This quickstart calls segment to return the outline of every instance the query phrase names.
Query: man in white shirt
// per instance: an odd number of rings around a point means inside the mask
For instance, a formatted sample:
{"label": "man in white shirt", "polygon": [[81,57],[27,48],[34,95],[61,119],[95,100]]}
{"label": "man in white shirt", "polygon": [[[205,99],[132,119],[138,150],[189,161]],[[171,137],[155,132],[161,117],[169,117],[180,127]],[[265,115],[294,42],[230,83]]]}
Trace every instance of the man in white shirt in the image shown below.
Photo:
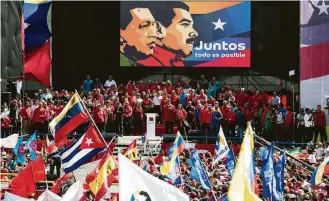
{"label": "man in white shirt", "polygon": [[156,94],[153,99],[154,108],[154,112],[158,114],[159,119],[160,123],[162,121],[161,118],[161,107],[162,95],[161,97],[160,92],[156,92]]}
{"label": "man in white shirt", "polygon": [[313,120],[311,112],[310,114],[310,109],[308,108],[305,109],[306,114],[304,116],[305,128],[304,143],[307,142],[308,142],[312,141],[313,137]]}
{"label": "man in white shirt", "polygon": [[117,84],[116,83],[113,79],[111,75],[110,75],[108,80],[105,82],[104,87],[106,88],[110,88],[113,84],[115,87],[116,88],[117,88]]}
{"label": "man in white shirt", "polygon": [[280,97],[277,96],[276,92],[274,92],[272,98],[271,97],[271,102],[270,103],[272,107],[278,107],[276,106],[280,105],[281,102]]}

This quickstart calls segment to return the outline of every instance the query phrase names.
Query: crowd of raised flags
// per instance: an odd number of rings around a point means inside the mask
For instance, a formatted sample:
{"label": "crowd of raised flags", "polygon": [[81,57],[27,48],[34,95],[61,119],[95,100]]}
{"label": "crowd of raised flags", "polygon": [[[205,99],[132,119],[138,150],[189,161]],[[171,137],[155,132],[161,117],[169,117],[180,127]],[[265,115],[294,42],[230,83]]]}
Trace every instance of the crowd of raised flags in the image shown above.
{"label": "crowd of raised flags", "polygon": [[[191,153],[187,162],[191,168],[189,177],[200,183],[203,189],[213,192],[213,188],[197,150],[190,150],[182,136],[178,132],[175,140],[169,150],[168,157],[160,166],[160,174],[170,180],[171,185],[147,173],[147,164],[143,164],[138,155],[136,139],[117,157],[113,156],[107,144],[85,108],[78,94],[74,94],[65,109],[50,123],[55,141],[47,143],[50,152],[61,148],[60,155],[62,165],[65,175],[56,181],[55,185],[50,191],[46,190],[38,199],[46,201],[49,196],[54,200],[72,201],[77,200],[85,200],[85,191],[91,191],[96,200],[101,200],[114,182],[119,182],[119,201],[129,201],[140,196],[149,196],[150,200],[173,201],[182,201],[190,199],[187,195],[172,185],[179,185],[184,184],[184,178],[181,172],[179,155],[186,149]],[[217,200],[244,201],[260,200],[256,186],[255,156],[253,130],[249,124],[244,137],[237,161],[232,150],[227,143],[222,129],[219,130],[213,165],[223,160],[231,179],[227,194],[222,195]],[[27,165],[10,183],[10,193],[6,192],[5,201],[15,200],[17,196],[28,197],[36,193],[36,182],[46,180],[45,167],[43,160],[37,153],[36,148],[37,133],[35,132],[24,144],[21,137],[18,137],[16,145],[13,149],[19,163],[25,164],[25,150],[29,152],[32,160]],[[286,160],[285,152],[281,154],[275,163],[274,156],[274,144],[260,149],[261,168],[260,173],[263,185],[263,198],[280,201],[284,199],[284,176]],[[78,181],[72,185],[68,191],[61,197],[54,194],[59,192],[58,185],[71,176],[73,171],[90,161],[92,157],[100,153],[104,154],[96,168],[86,176],[85,181]],[[84,134],[76,142],[65,148],[60,141],[66,140],[66,136],[81,124],[89,121],[90,123]],[[313,187],[321,183],[325,167],[329,162],[327,157],[315,170],[312,175],[311,183]],[[146,150],[147,137],[143,135],[143,146]],[[138,161],[141,168],[137,167]]]}

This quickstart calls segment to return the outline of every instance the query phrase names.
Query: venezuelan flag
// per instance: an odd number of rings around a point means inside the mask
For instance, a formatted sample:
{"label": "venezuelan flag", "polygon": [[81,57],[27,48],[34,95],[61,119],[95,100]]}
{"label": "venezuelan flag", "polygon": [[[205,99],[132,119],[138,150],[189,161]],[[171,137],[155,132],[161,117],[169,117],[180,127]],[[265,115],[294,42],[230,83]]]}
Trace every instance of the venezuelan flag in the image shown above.
{"label": "venezuelan flag", "polygon": [[49,127],[50,131],[54,134],[55,142],[56,146],[59,146],[60,141],[76,128],[80,125],[85,122],[89,119],[89,116],[87,115],[87,111],[85,111],[81,102],[78,94],[76,93],[75,93],[70,100],[61,113],[50,122]]}
{"label": "venezuelan flag", "polygon": [[136,161],[138,160],[138,156],[137,145],[136,138],[126,149],[122,154],[132,161]]}
{"label": "venezuelan flag", "polygon": [[178,155],[179,155],[183,152],[186,147],[185,141],[184,140],[179,132],[178,132],[175,140],[175,144],[177,148]]}
{"label": "venezuelan flag", "polygon": [[312,174],[311,180],[311,184],[313,188],[314,187],[322,182],[322,179],[326,164],[327,165],[329,165],[329,157],[327,157],[314,171]]}
{"label": "venezuelan flag", "polygon": [[253,157],[254,141],[251,127],[249,122],[247,130],[242,143],[239,155],[239,159],[236,166],[231,182],[228,193],[228,197],[230,201],[262,201],[253,191],[252,182],[250,176],[250,172],[253,172]]}
{"label": "venezuelan flag", "polygon": [[169,174],[176,165],[176,158],[182,153],[185,148],[186,147],[185,142],[180,133],[178,131],[175,141],[172,146],[169,150],[168,157],[167,161],[164,161],[162,165],[160,167],[160,171],[162,175],[166,175]]}
{"label": "venezuelan flag", "polygon": [[110,151],[107,151],[106,155],[103,156],[96,169],[90,174],[86,177],[86,182],[87,182],[97,201],[101,199],[106,193],[108,189],[112,184],[114,182],[115,178],[118,174],[118,167],[116,162],[113,156]]}

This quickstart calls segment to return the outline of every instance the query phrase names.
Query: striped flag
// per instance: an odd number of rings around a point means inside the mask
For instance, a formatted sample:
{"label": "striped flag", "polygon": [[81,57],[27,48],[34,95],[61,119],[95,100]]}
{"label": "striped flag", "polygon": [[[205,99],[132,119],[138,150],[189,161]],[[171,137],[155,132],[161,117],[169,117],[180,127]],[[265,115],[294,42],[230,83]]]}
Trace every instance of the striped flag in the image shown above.
{"label": "striped flag", "polygon": [[118,174],[118,168],[117,163],[110,151],[111,150],[107,150],[106,154],[103,157],[99,163],[95,170],[86,177],[86,182],[87,182],[97,201],[101,199],[106,193],[109,187],[111,186],[115,179]]}
{"label": "striped flag", "polygon": [[99,148],[81,149],[80,146],[84,138],[84,134],[79,140],[68,147],[60,153],[60,155],[62,162],[62,166],[66,174],[71,172],[78,168],[82,165],[86,164],[90,159],[101,151],[103,150],[103,148]]}
{"label": "striped flag", "polygon": [[327,157],[314,171],[312,174],[311,181],[312,187],[314,187],[322,182],[322,179],[326,164],[327,165],[329,165],[329,157]]}
{"label": "striped flag", "polygon": [[71,132],[80,125],[85,122],[89,119],[89,117],[82,104],[78,94],[76,92],[71,98],[67,105],[66,105],[61,113],[50,122],[49,127],[50,130],[53,134],[55,139],[55,143],[58,147],[59,146],[59,142]]}
{"label": "striped flag", "polygon": [[137,143],[136,138],[126,149],[122,154],[132,161],[136,161],[138,160],[138,156]]}

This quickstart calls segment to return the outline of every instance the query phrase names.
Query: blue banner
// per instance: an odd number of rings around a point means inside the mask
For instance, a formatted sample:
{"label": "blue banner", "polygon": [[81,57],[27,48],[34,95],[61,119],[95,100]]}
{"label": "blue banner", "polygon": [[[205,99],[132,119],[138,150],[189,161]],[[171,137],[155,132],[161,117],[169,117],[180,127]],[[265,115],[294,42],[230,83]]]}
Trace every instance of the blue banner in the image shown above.
{"label": "blue banner", "polygon": [[236,163],[234,154],[232,150],[233,149],[230,149],[226,157],[226,165],[225,163],[226,169],[227,169],[229,173],[231,178],[233,177],[233,175]]}
{"label": "blue banner", "polygon": [[191,162],[192,169],[190,174],[190,178],[194,179],[201,184],[202,184],[203,188],[207,189],[208,190],[212,189],[211,186],[211,185],[208,179],[207,173],[204,169],[201,161],[197,152],[194,150],[191,154],[190,162]]}
{"label": "blue banner", "polygon": [[283,197],[284,189],[284,176],[286,157],[285,153],[284,153],[277,162],[274,166],[274,178],[275,176],[273,187],[273,201],[280,201],[284,200],[284,195]]}
{"label": "blue banner", "polygon": [[32,159],[33,160],[37,159],[37,135],[35,131],[25,144],[28,149]]}
{"label": "blue banner", "polygon": [[273,162],[273,144],[271,144],[267,149],[263,149],[260,154],[261,162],[262,163],[261,168],[261,174],[263,185],[263,192],[264,198],[271,198],[273,194],[273,180],[274,175]]}
{"label": "blue banner", "polygon": [[17,157],[17,162],[21,164],[24,164],[25,160],[25,149],[22,139],[22,137],[19,137],[16,145],[13,150],[14,153]]}

